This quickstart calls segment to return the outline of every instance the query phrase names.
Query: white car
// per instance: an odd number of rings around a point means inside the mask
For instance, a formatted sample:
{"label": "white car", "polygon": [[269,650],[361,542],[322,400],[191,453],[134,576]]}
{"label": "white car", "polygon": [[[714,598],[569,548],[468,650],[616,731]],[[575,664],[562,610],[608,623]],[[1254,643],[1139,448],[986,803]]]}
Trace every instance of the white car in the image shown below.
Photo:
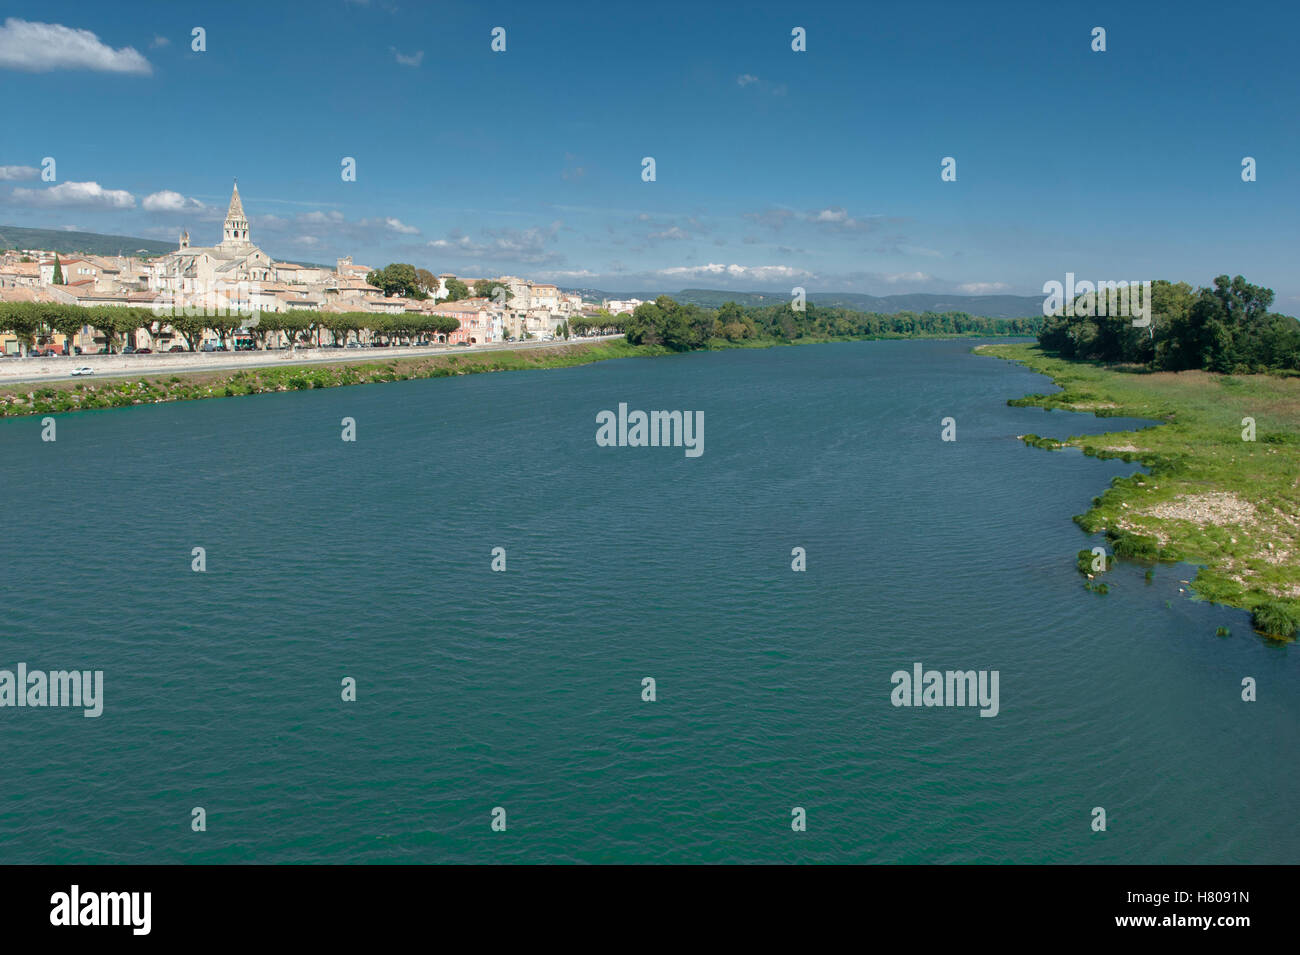
{"label": "white car", "polygon": [[94,370],[88,366],[79,366],[71,371],[72,376],[88,376],[94,374]]}

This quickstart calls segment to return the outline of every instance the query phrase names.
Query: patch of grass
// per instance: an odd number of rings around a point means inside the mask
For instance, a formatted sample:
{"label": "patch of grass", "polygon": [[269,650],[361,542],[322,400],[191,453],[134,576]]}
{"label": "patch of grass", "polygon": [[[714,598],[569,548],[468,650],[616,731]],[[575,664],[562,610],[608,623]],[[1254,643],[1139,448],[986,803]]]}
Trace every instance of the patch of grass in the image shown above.
{"label": "patch of grass", "polygon": [[[1197,597],[1251,610],[1265,605],[1280,607],[1294,619],[1300,619],[1300,377],[1274,374],[1222,375],[1198,371],[1133,374],[1133,368],[1061,360],[1030,344],[978,345],[976,352],[1015,361],[1050,377],[1062,390],[1055,394],[1035,394],[1007,401],[1010,405],[1142,418],[1158,422],[1154,427],[1069,438],[1060,445],[1078,447],[1087,455],[1141,463],[1150,471],[1116,479],[1076,521],[1085,531],[1106,533],[1116,555],[1126,559],[1188,562],[1202,566],[1193,584]],[[1255,421],[1257,441],[1244,440],[1247,417]]]}
{"label": "patch of grass", "polygon": [[1082,573],[1099,573],[1112,569],[1116,559],[1114,555],[1108,554],[1102,559],[1103,567],[1094,570],[1094,563],[1098,557],[1090,550],[1081,550],[1077,552],[1076,563],[1077,569]]}

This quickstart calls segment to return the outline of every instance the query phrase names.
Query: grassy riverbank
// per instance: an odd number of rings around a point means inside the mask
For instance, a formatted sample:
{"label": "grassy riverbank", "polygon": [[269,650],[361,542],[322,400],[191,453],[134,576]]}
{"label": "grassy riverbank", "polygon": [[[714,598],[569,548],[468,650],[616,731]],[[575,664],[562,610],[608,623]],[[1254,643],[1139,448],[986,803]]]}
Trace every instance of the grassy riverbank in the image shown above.
{"label": "grassy riverbank", "polygon": [[[1028,434],[1023,440],[1038,447],[1074,446],[1097,457],[1116,457],[1145,464],[1151,473],[1115,479],[1087,513],[1074,518],[1086,531],[1105,532],[1119,557],[1185,561],[1203,566],[1192,587],[1203,598],[1253,611],[1257,629],[1275,636],[1293,636],[1300,609],[1300,378],[1263,375],[1227,376],[1198,371],[1156,372],[1051,358],[1036,345],[1000,344],[979,346],[976,352],[1015,361],[1050,377],[1064,390],[1052,395],[1036,394],[1013,400],[1009,404],[1091,412],[1099,416],[1145,417],[1165,422],[1154,428],[1071,438],[1060,444]],[[1244,418],[1255,420],[1255,441],[1243,440]]]}
{"label": "grassy riverbank", "polygon": [[498,350],[476,353],[417,356],[374,361],[303,364],[201,372],[168,372],[99,379],[88,378],[74,381],[30,382],[0,386],[0,417],[53,414],[71,411],[343,386],[502,371],[568,367],[602,360],[668,353],[664,347],[633,346],[621,340],[604,340],[540,349]]}

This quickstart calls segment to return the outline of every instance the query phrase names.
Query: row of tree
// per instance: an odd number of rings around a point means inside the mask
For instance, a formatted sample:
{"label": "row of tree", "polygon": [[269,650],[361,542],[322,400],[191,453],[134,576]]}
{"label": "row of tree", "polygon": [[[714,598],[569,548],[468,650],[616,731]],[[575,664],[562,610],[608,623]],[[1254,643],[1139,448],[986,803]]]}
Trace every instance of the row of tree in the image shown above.
{"label": "row of tree", "polygon": [[1086,296],[1077,299],[1072,314],[1046,318],[1037,337],[1043,348],[1068,359],[1140,364],[1156,370],[1174,371],[1200,369],[1220,373],[1249,373],[1277,369],[1300,370],[1300,323],[1294,318],[1269,311],[1275,295],[1272,290],[1247,283],[1242,276],[1219,275],[1210,286],[1194,289],[1189,284],[1156,280],[1151,283],[1150,325],[1134,326],[1132,316],[1090,314],[1098,310]]}
{"label": "row of tree", "polygon": [[680,351],[706,347],[712,338],[738,342],[748,339],[770,339],[785,340],[967,334],[1004,335],[1034,335],[1042,318],[1004,319],[977,317],[961,312],[879,314],[807,304],[800,310],[789,304],[746,308],[728,301],[715,310],[676,301],[668,296],[661,296],[654,301],[641,304],[631,314],[612,317],[611,326],[623,332],[632,344],[661,344]]}
{"label": "row of tree", "polygon": [[[0,303],[0,331],[13,333],[27,348],[45,343],[51,334],[61,334],[69,340],[87,326],[97,331],[110,351],[116,352],[140,330],[155,336],[163,325],[169,326],[186,341],[191,351],[201,347],[209,330],[230,347],[235,334],[246,322],[238,315],[178,315],[160,319],[150,309],[106,306],[84,307],[51,303]],[[430,339],[449,335],[460,327],[460,321],[452,316],[408,314],[380,314],[365,312],[322,312],[311,310],[293,310],[281,313],[260,313],[258,322],[247,330],[260,348],[272,333],[283,333],[288,344],[321,344],[321,332],[329,332],[333,342],[342,344],[368,333],[371,340]]]}

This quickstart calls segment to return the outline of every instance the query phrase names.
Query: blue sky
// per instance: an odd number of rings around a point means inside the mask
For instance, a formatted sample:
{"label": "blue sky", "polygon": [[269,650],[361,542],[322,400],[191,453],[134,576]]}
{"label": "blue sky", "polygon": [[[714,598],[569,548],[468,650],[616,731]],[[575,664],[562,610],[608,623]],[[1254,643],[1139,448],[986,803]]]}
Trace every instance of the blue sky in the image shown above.
{"label": "blue sky", "polygon": [[[1047,280],[1179,279],[1202,284],[1223,271],[1275,288],[1280,311],[1300,311],[1297,247],[1300,14],[1295,4],[1123,3],[745,3],[417,3],[410,0],[318,0],[312,3],[11,3],[0,26],[0,223],[109,232],[169,239],[188,226],[195,245],[215,243],[235,176],[256,242],[276,257],[326,263],[345,253],[370,266],[399,261],[475,277],[511,273],[570,285],[629,291],[702,287],[767,290],[1040,294]],[[31,178],[47,155],[57,159],[57,183]],[[957,160],[957,182],[940,181],[940,161]],[[1089,49],[1094,26],[1106,28],[1106,53]],[[807,52],[790,50],[795,25],[807,30]],[[1246,155],[1258,161],[1257,182],[1240,179]],[[357,159],[357,181],[339,176],[344,156]],[[495,26],[506,29],[506,52],[489,49]],[[655,157],[657,181],[641,181],[644,156]],[[190,49],[195,26],[206,29],[206,52]]]}

